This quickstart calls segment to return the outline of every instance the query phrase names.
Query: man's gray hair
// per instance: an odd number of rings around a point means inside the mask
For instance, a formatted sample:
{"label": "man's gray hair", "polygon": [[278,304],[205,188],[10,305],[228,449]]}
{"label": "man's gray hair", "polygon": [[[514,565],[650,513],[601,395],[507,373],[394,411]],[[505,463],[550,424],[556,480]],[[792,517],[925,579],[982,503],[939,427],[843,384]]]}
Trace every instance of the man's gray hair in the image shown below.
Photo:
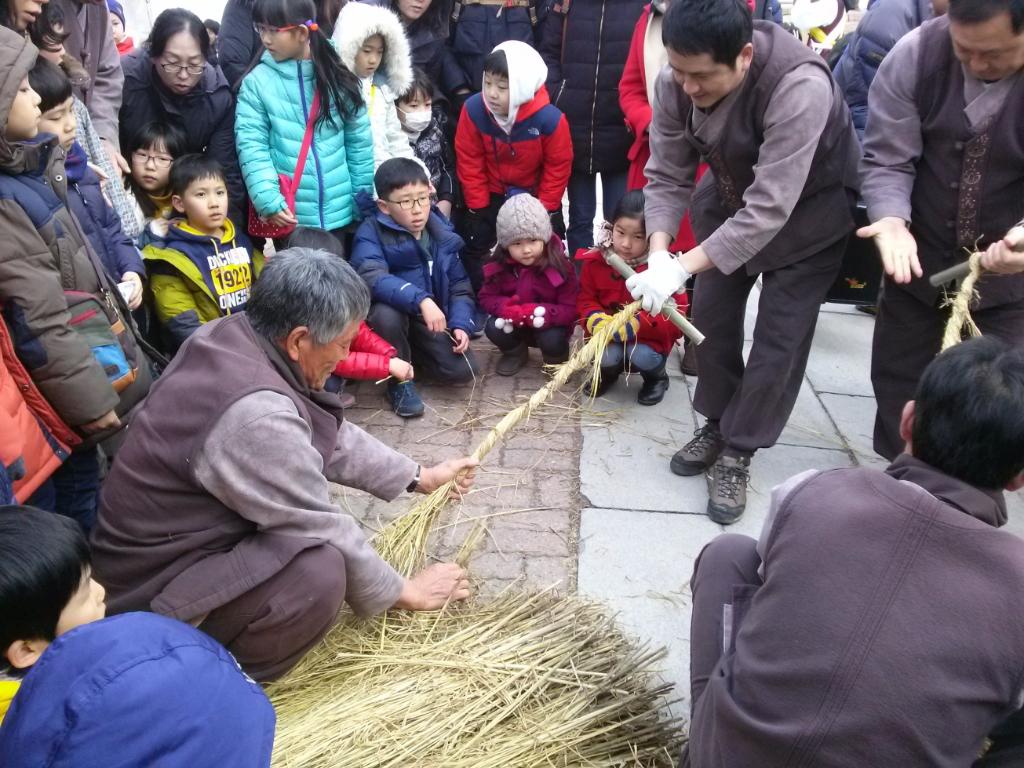
{"label": "man's gray hair", "polygon": [[256,281],[246,305],[246,313],[254,330],[269,341],[280,341],[297,327],[306,326],[316,344],[327,344],[354,322],[364,320],[370,307],[370,296],[367,286],[351,266],[338,256],[323,250],[296,247],[281,251],[269,259]]}

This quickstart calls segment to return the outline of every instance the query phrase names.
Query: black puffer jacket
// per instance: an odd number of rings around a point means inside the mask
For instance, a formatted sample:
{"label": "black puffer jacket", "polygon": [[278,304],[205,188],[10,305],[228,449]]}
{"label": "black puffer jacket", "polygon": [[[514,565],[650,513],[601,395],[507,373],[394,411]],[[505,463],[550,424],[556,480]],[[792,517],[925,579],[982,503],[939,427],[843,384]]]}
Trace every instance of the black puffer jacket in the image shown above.
{"label": "black puffer jacket", "polygon": [[566,114],[572,136],[575,172],[592,173],[625,171],[628,167],[627,153],[633,140],[619,106],[618,87],[627,57],[634,28],[645,4],[645,0],[557,0],[543,22],[540,51],[549,69],[547,86],[553,103]]}
{"label": "black puffer jacket", "polygon": [[445,52],[441,89],[451,98],[459,89],[468,89],[473,93],[481,91],[484,60],[498,44],[515,39],[535,47],[536,43],[535,23],[542,15],[547,4],[546,0],[533,0],[531,6],[512,7],[472,4],[459,4],[458,18],[452,26]]}
{"label": "black puffer jacket", "polygon": [[147,49],[141,48],[122,58],[125,83],[120,118],[121,147],[126,148],[137,131],[151,121],[161,121],[173,124],[184,132],[187,138],[187,151],[205,154],[217,160],[223,168],[231,202],[233,218],[241,215],[246,197],[235,148],[234,121],[235,97],[221,70],[208,62],[195,89],[184,95],[175,94],[161,84]]}

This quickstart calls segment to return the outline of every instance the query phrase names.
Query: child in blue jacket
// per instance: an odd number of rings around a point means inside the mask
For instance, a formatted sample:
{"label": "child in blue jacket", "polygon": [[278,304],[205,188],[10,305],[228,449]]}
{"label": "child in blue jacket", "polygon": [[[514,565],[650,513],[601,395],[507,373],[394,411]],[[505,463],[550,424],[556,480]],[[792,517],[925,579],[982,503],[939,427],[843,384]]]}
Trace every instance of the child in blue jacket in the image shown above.
{"label": "child in blue jacket", "polygon": [[68,518],[25,506],[0,506],[0,710],[0,766],[158,765],[173,766],[215,765],[221,768],[262,768],[270,765],[275,723],[274,711],[261,688],[243,673],[234,658],[219,643],[187,624],[150,613],[129,613],[105,619],[105,591],[91,576],[89,547],[78,525]]}
{"label": "child in blue jacket", "polygon": [[[478,366],[469,346],[469,335],[477,330],[475,319],[476,306],[470,282],[459,255],[465,244],[442,215],[431,209],[429,181],[421,163],[407,158],[393,158],[382,164],[375,174],[376,211],[370,208],[355,237],[351,262],[370,288],[372,301],[368,322],[372,329],[397,349],[399,358],[412,361],[417,370],[446,383],[460,383],[472,379]],[[394,412],[403,417],[423,415],[424,405],[412,381],[389,381],[387,393]]]}

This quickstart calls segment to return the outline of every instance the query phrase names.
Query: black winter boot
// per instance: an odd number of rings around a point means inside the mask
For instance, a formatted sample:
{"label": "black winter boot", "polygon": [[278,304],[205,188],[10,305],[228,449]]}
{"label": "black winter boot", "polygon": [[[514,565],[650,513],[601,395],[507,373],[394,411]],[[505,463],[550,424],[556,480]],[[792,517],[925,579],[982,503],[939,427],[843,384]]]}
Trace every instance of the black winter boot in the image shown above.
{"label": "black winter boot", "polygon": [[650,406],[660,403],[664,397],[669,387],[669,379],[664,364],[658,369],[647,373],[642,374],[643,383],[638,395],[637,401],[639,405]]}

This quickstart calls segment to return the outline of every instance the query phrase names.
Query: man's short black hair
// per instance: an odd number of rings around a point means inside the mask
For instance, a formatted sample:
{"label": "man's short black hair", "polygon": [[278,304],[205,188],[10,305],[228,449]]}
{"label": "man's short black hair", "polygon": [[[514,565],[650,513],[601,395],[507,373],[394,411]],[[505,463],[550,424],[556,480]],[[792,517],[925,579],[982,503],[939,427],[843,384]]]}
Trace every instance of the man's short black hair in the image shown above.
{"label": "man's short black hair", "polygon": [[393,158],[383,162],[376,172],[374,178],[375,187],[378,197],[385,200],[397,189],[413,184],[420,184],[429,185],[429,180],[423,166],[410,158]]}
{"label": "man's short black hair", "polygon": [[196,181],[208,179],[219,179],[225,182],[225,176],[222,166],[217,160],[199,153],[190,153],[182,156],[174,160],[169,175],[169,187],[172,194],[179,196],[183,196],[190,185]]}
{"label": "man's short black hair", "polygon": [[980,488],[1001,489],[1024,469],[1024,350],[1010,347],[994,338],[979,338],[966,341],[944,352],[929,364],[921,377],[915,396],[915,414],[912,432],[912,452],[915,457],[947,474]]}
{"label": "man's short black hair", "polygon": [[[54,640],[60,615],[80,586],[90,569],[90,552],[84,535],[78,524],[72,519],[30,507],[29,506],[0,506],[0,638],[0,648],[4,652],[17,640]],[[11,671],[5,658],[0,655],[0,669]]]}
{"label": "man's short black hair", "polygon": [[1013,33],[1020,34],[1024,29],[1024,0],[950,0],[947,13],[951,21],[967,24],[983,23],[998,15],[1009,12]]}
{"label": "man's short black hair", "polygon": [[216,35],[220,35],[221,24],[217,20],[211,19],[207,19],[203,21],[204,27],[208,30],[212,32]]}
{"label": "man's short black hair", "polygon": [[500,77],[509,78],[509,73],[507,57],[504,51],[493,51],[484,59],[483,70],[484,73]]}
{"label": "man's short black hair", "polygon": [[33,67],[29,72],[29,81],[32,88],[40,97],[39,110],[44,113],[62,104],[72,97],[72,83],[62,68],[42,57],[38,57]]}
{"label": "man's short black hair", "polygon": [[751,12],[745,0],[674,0],[665,16],[662,29],[663,44],[678,54],[691,55],[710,54],[714,62],[734,67],[743,47],[752,41],[753,25]]}

